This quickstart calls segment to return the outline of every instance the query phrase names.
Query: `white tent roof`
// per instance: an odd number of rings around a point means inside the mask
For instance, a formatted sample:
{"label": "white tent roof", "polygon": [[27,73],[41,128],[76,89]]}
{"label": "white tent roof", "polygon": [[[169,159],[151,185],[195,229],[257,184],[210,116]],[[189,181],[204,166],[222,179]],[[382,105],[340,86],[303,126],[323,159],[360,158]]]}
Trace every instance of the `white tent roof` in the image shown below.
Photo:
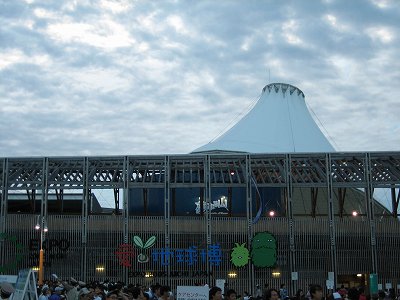
{"label": "white tent roof", "polygon": [[288,84],[280,83],[275,83],[265,86],[259,100],[249,113],[230,129],[218,138],[211,142],[199,148],[195,149],[192,153],[206,152],[237,152],[260,153],[282,153],[305,152],[334,152],[335,150],[320,130],[310,114],[305,103],[304,95],[302,91],[296,87]]}

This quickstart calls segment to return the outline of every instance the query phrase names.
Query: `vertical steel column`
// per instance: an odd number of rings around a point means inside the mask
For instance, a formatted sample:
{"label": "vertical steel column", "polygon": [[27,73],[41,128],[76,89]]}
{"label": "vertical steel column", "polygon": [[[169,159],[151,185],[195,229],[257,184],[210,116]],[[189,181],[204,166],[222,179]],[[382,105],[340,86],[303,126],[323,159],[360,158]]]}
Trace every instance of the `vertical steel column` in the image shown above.
{"label": "vertical steel column", "polygon": [[[165,243],[165,247],[166,249],[170,249],[170,184],[169,179],[170,165],[169,167],[170,161],[169,156],[165,156],[164,163],[164,227]],[[171,286],[171,276],[170,278],[171,268],[169,263],[167,266],[167,278],[168,286]]]}
{"label": "vertical steel column", "polygon": [[[211,200],[211,188],[210,175],[211,169],[210,171],[211,166],[210,161],[210,155],[206,155],[205,157],[204,170],[204,180],[205,182],[204,197],[206,209],[205,210],[206,234],[207,246],[207,250],[208,250],[212,240],[211,235],[212,234],[211,227],[211,204],[210,206]],[[207,263],[206,267],[207,275],[208,273],[207,278],[209,286],[214,286],[216,282],[211,282],[212,277],[208,274],[210,274],[210,266],[208,256],[208,251],[206,251],[207,253]]]}
{"label": "vertical steel column", "polygon": [[48,158],[44,158],[43,160],[42,187],[42,191],[41,212],[41,229],[40,227],[41,235],[41,246],[39,263],[41,266],[41,270],[38,271],[42,271],[42,280],[44,274],[43,267],[44,251],[42,245],[43,247],[43,242],[45,242],[45,227],[47,224],[48,202],[48,180],[49,166],[49,162]]}
{"label": "vertical steel column", "polygon": [[[124,244],[128,244],[129,230],[129,213],[128,209],[129,193],[129,174],[130,174],[128,170],[129,166],[129,157],[125,156],[124,158],[122,174],[123,178],[123,234]],[[128,268],[123,268],[123,279],[125,283],[128,283]]]}
{"label": "vertical steel column", "polygon": [[333,195],[333,186],[332,169],[331,154],[327,153],[326,156],[326,171],[327,185],[328,199],[327,197],[328,204],[329,226],[330,243],[331,265],[331,270],[334,274],[334,288],[337,284],[337,254],[336,243],[335,220],[334,216]]}
{"label": "vertical steel column", "polygon": [[[6,231],[6,220],[7,212],[8,190],[8,159],[4,157],[3,161],[3,165],[2,172],[3,175],[1,183],[1,206],[0,229],[0,233],[5,233]],[[1,265],[5,265],[5,245],[4,240],[2,237],[0,240],[1,245],[0,246],[0,259]]]}
{"label": "vertical steel column", "polygon": [[365,172],[366,189],[365,196],[366,194],[367,209],[369,221],[370,229],[371,256],[371,263],[372,273],[377,274],[377,256],[376,233],[376,229],[375,218],[374,207],[373,190],[371,168],[371,164],[370,153],[365,153],[364,174]]}
{"label": "vertical steel column", "polygon": [[85,157],[83,167],[83,190],[82,213],[82,227],[81,234],[82,232],[81,259],[81,277],[84,282],[87,278],[87,248],[88,218],[88,206],[90,198],[89,195],[89,161],[88,157]]}
{"label": "vertical steel column", "polygon": [[[295,247],[294,236],[294,229],[293,210],[292,203],[293,187],[292,183],[291,160],[291,155],[287,153],[285,161],[286,183],[287,207],[288,228],[289,232],[289,257],[290,275],[290,279],[292,279],[292,273],[296,271],[295,260],[296,251]],[[297,290],[297,280],[291,280],[290,291],[290,295],[294,295]]]}
{"label": "vertical steel column", "polygon": [[[248,234],[247,241],[247,247],[250,248],[253,235],[252,211],[252,186],[251,184],[252,180],[251,161],[250,155],[246,155],[246,196],[247,224],[247,230]],[[248,285],[249,284],[251,285],[246,288],[253,296],[253,290],[255,286],[254,265],[250,263],[247,266]]]}
{"label": "vertical steel column", "polygon": [[41,209],[41,227],[42,229],[44,225],[43,223],[47,215],[47,210],[48,190],[47,181],[48,175],[47,177],[48,171],[48,158],[44,158],[43,160],[42,175],[42,180],[43,178],[42,185],[42,190]]}

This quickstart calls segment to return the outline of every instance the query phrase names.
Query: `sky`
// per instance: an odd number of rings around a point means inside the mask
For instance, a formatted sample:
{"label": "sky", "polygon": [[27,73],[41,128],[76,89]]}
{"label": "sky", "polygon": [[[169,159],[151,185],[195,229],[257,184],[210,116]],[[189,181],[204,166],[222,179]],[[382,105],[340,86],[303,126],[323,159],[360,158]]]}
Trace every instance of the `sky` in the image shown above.
{"label": "sky", "polygon": [[303,91],[308,106],[318,124],[338,151],[400,151],[400,35],[400,1],[380,0],[314,0],[280,1],[256,0],[182,1],[84,0],[70,1],[0,0],[0,157],[172,154],[188,153],[214,139],[240,119],[259,97],[264,86],[273,82],[282,82],[294,85]]}
{"label": "sky", "polygon": [[37,156],[171,154],[187,153],[217,137],[236,122],[258,98],[264,86],[272,81],[293,84],[304,92],[307,104],[318,124],[338,151],[383,151],[400,150],[400,88],[400,2],[395,0],[291,1],[227,1],[134,1],[130,0],[62,1],[0,1],[0,157]]}

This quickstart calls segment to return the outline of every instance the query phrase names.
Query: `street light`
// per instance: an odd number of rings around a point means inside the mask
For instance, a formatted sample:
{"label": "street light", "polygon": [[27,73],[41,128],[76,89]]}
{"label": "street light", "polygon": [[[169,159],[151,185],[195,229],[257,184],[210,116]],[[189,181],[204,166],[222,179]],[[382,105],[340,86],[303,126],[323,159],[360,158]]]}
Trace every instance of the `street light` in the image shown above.
{"label": "street light", "polygon": [[35,229],[40,231],[40,243],[39,262],[38,282],[40,286],[41,285],[43,284],[43,277],[44,269],[43,267],[44,257],[43,242],[45,238],[45,233],[48,232],[47,222],[43,216],[38,216],[37,220],[37,224],[35,225]]}

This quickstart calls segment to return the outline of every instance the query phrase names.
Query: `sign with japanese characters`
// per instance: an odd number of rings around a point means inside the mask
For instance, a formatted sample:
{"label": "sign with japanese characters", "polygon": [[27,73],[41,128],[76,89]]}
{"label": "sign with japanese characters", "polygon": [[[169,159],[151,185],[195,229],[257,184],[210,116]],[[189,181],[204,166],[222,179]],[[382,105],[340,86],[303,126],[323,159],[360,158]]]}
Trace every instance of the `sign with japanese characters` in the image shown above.
{"label": "sign with japanese characters", "polygon": [[212,244],[207,246],[207,248],[199,248],[193,245],[183,249],[181,248],[152,248],[156,242],[156,237],[152,236],[145,242],[138,236],[134,235],[133,238],[133,244],[120,244],[115,252],[115,253],[120,265],[128,268],[132,267],[134,261],[136,261],[142,264],[150,262],[158,264],[162,266],[180,265],[193,266],[197,264],[206,264],[207,262],[211,266],[220,266],[222,259],[222,250],[220,244]]}
{"label": "sign with japanese characters", "polygon": [[177,289],[177,300],[208,300],[209,296],[209,290],[208,286],[178,286]]}

